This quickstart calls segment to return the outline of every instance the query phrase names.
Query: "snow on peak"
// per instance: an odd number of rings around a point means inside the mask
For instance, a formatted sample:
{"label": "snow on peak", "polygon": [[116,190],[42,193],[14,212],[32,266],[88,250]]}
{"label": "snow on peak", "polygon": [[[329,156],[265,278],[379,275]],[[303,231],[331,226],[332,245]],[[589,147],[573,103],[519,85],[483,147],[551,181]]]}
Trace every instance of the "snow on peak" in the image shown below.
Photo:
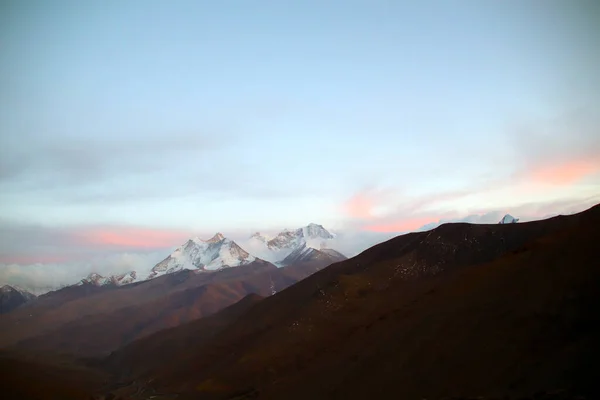
{"label": "snow on peak", "polygon": [[330,241],[336,237],[326,230],[322,225],[311,223],[309,225],[293,230],[284,229],[273,238],[269,240],[265,240],[265,236],[258,233],[252,235],[249,245],[252,251],[260,257],[268,261],[281,265],[284,260],[293,253],[297,252],[292,258],[296,259],[295,255],[301,258],[304,256],[303,251],[310,252],[310,249],[318,250],[329,247]]}
{"label": "snow on peak", "polygon": [[119,286],[129,284],[137,281],[138,277],[136,271],[131,271],[131,272],[119,275],[117,275],[111,276],[111,281],[115,284]]}
{"label": "snow on peak", "polygon": [[12,293],[18,293],[22,295],[26,300],[30,300],[37,297],[36,295],[21,287],[16,285],[5,285],[0,288],[1,293],[10,295]]}
{"label": "snow on peak", "polygon": [[225,239],[224,235],[222,233],[218,232],[212,237],[212,238],[206,241],[208,243],[216,243],[221,241]]}
{"label": "snow on peak", "polygon": [[[304,227],[292,231],[287,229],[282,231],[274,238],[267,242],[268,247],[273,250],[278,250],[286,248],[291,248],[296,249],[309,242],[321,239],[322,240],[327,240],[332,239],[335,237],[321,225],[312,223]],[[323,243],[319,243],[318,247],[322,247]]]}
{"label": "snow on peak", "polygon": [[328,249],[328,245],[335,236],[326,230],[322,225],[311,223],[304,227],[293,230],[284,229],[276,237],[270,237],[259,232],[253,233],[245,244],[251,252],[246,251],[235,242],[225,237],[222,233],[218,232],[210,239],[206,240],[195,237],[188,240],[155,266],[148,272],[141,273],[133,271],[117,275],[103,276],[97,273],[92,273],[80,281],[77,285],[91,284],[95,286],[120,286],[151,279],[167,274],[183,270],[202,271],[212,271],[249,264],[260,258],[279,265],[292,253],[296,252],[293,259],[309,259],[313,251]]}
{"label": "snow on peak", "polygon": [[15,290],[12,286],[8,285],[5,285],[1,287],[0,290],[2,293],[7,293],[11,292]]}
{"label": "snow on peak", "polygon": [[104,286],[109,285],[120,286],[136,282],[138,278],[136,271],[130,271],[130,272],[118,275],[113,275],[105,277],[97,273],[91,273],[85,278],[80,281],[80,284],[91,284],[95,286]]}
{"label": "snow on peak", "polygon": [[234,242],[224,237],[221,233],[217,233],[210,239],[205,241],[198,239],[189,240],[153,268],[151,273],[149,279],[162,275],[186,269],[191,270],[205,270],[209,271],[249,264],[257,259]]}
{"label": "snow on peak", "polygon": [[101,275],[97,273],[90,273],[86,278],[82,279],[82,283],[86,283],[91,284],[95,286],[101,286],[108,285],[111,283],[110,278],[106,277],[104,277]]}
{"label": "snow on peak", "polygon": [[517,218],[515,218],[509,214],[507,214],[500,220],[499,224],[506,224],[517,223],[519,219]]}
{"label": "snow on peak", "polygon": [[298,230],[302,230],[302,234],[305,238],[309,238],[313,239],[316,238],[329,239],[333,239],[334,235],[329,232],[321,225],[313,223],[310,224]]}

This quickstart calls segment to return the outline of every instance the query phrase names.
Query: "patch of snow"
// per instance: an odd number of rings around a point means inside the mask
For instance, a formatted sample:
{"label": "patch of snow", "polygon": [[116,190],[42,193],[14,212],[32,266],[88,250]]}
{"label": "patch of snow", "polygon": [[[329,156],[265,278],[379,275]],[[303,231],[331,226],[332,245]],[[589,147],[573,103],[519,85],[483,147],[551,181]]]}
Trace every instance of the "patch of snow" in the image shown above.
{"label": "patch of snow", "polygon": [[517,223],[519,219],[515,218],[509,214],[507,214],[500,220],[499,224],[506,224]]}

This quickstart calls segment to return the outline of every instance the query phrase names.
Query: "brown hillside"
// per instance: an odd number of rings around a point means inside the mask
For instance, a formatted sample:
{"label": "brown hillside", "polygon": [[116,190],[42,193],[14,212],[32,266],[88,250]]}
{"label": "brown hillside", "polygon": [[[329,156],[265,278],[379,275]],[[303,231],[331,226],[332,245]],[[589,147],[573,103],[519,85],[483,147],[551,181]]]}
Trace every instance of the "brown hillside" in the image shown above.
{"label": "brown hillside", "polygon": [[72,400],[91,399],[94,393],[100,391],[108,378],[106,374],[94,369],[82,366],[68,358],[48,357],[46,355],[26,353],[11,353],[4,351],[0,351],[0,372],[2,376],[0,383],[0,391],[3,399],[16,400]]}
{"label": "brown hillside", "polygon": [[[594,364],[600,355],[600,313],[600,274],[596,254],[596,238],[600,236],[600,206],[583,213],[525,224],[499,225],[446,224],[432,231],[401,236],[367,250],[355,258],[336,264],[257,304],[208,341],[180,351],[161,353],[162,364],[143,374],[154,389],[164,393],[188,393],[182,398],[225,399],[241,398],[288,399],[440,398],[444,396],[517,395],[563,387],[576,392],[597,393]],[[143,348],[156,348],[155,336],[134,343],[138,356],[120,358],[124,370],[143,371],[140,367],[156,356]],[[112,357],[131,351],[127,346]],[[190,324],[175,329],[185,331]]]}
{"label": "brown hillside", "polygon": [[[195,274],[189,271],[183,271],[130,287],[125,287],[74,300],[59,307],[54,307],[40,318],[29,317],[27,328],[36,328],[44,333],[30,337],[31,330],[16,330],[12,332],[29,336],[15,344],[22,349],[67,353],[81,357],[106,355],[119,347],[155,332],[210,315],[238,301],[249,294],[271,295],[273,289],[278,291],[285,288],[325,266],[317,263],[279,268],[267,262],[256,262],[251,265],[227,269],[214,273]],[[120,299],[122,307],[114,310],[115,298]],[[82,312],[78,319],[76,312]]]}

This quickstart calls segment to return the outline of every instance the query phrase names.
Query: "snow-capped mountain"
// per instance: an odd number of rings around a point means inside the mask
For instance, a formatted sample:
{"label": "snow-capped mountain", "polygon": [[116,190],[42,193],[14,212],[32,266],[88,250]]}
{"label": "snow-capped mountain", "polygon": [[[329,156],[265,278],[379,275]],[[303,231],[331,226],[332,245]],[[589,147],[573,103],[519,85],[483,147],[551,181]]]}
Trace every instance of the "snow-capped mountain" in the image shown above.
{"label": "snow-capped mountain", "polygon": [[22,296],[28,301],[36,298],[37,296],[34,294],[18,286],[14,285],[5,285],[0,288],[0,293],[4,294],[13,293],[18,293]]}
{"label": "snow-capped mountain", "polygon": [[167,274],[187,269],[199,272],[207,272],[249,264],[258,260],[264,260],[282,266],[315,261],[336,262],[347,258],[335,250],[329,248],[330,241],[336,237],[321,225],[312,223],[304,227],[293,230],[284,230],[274,237],[257,232],[251,235],[249,241],[245,243],[251,251],[246,251],[235,242],[218,233],[208,240],[203,240],[196,237],[191,239],[176,249],[163,260],[155,265],[149,272],[143,273],[132,271],[123,274],[104,276],[93,272],[76,285],[113,286],[120,286],[152,279]]}
{"label": "snow-capped mountain", "polygon": [[226,238],[220,233],[216,233],[210,240],[204,240],[197,238],[190,239],[152,269],[149,279],[162,275],[186,269],[194,270],[198,269],[207,271],[211,271],[248,264],[256,260],[256,258],[243,249],[233,241]]}
{"label": "snow-capped mountain", "polygon": [[273,251],[277,251],[285,249],[296,249],[300,247],[305,243],[314,248],[319,247],[325,247],[326,241],[334,238],[334,236],[321,225],[312,223],[304,227],[292,231],[288,230],[284,230],[275,237],[267,242],[268,248]]}
{"label": "snow-capped mountain", "polygon": [[299,257],[306,257],[308,253],[313,252],[309,249],[316,250],[320,250],[328,248],[335,235],[326,230],[322,225],[312,223],[304,227],[293,230],[284,229],[273,238],[269,239],[265,236],[258,233],[253,234],[250,238],[249,247],[262,258],[268,261],[281,265],[290,265],[292,259]]}
{"label": "snow-capped mountain", "polygon": [[519,219],[517,218],[515,218],[509,214],[507,214],[500,220],[499,224],[506,224],[517,223]]}
{"label": "snow-capped mountain", "polygon": [[25,303],[26,303],[36,298],[37,296],[30,292],[17,286],[4,285],[0,289],[0,314],[9,312]]}
{"label": "snow-capped mountain", "polygon": [[91,284],[95,286],[104,286],[109,285],[120,286],[132,283],[138,281],[138,276],[135,270],[127,273],[118,275],[113,275],[106,277],[96,273],[91,273],[85,278],[80,281],[79,285],[87,284]]}

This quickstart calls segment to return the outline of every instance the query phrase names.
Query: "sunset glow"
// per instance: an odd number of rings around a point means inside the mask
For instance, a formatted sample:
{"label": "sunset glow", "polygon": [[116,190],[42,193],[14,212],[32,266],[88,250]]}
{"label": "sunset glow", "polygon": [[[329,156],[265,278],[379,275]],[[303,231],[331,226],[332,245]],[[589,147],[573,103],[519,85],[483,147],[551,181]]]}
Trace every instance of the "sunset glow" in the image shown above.
{"label": "sunset glow", "polygon": [[564,186],[573,184],[589,176],[600,172],[600,161],[592,161],[584,160],[582,161],[575,161],[567,163],[552,165],[548,165],[535,170],[531,174],[532,179],[536,182],[551,185]]}
{"label": "sunset glow", "polygon": [[145,249],[164,248],[172,247],[180,244],[190,237],[190,233],[186,232],[132,228],[124,228],[100,229],[100,228],[82,232],[78,235],[84,243],[106,246],[110,246]]}

